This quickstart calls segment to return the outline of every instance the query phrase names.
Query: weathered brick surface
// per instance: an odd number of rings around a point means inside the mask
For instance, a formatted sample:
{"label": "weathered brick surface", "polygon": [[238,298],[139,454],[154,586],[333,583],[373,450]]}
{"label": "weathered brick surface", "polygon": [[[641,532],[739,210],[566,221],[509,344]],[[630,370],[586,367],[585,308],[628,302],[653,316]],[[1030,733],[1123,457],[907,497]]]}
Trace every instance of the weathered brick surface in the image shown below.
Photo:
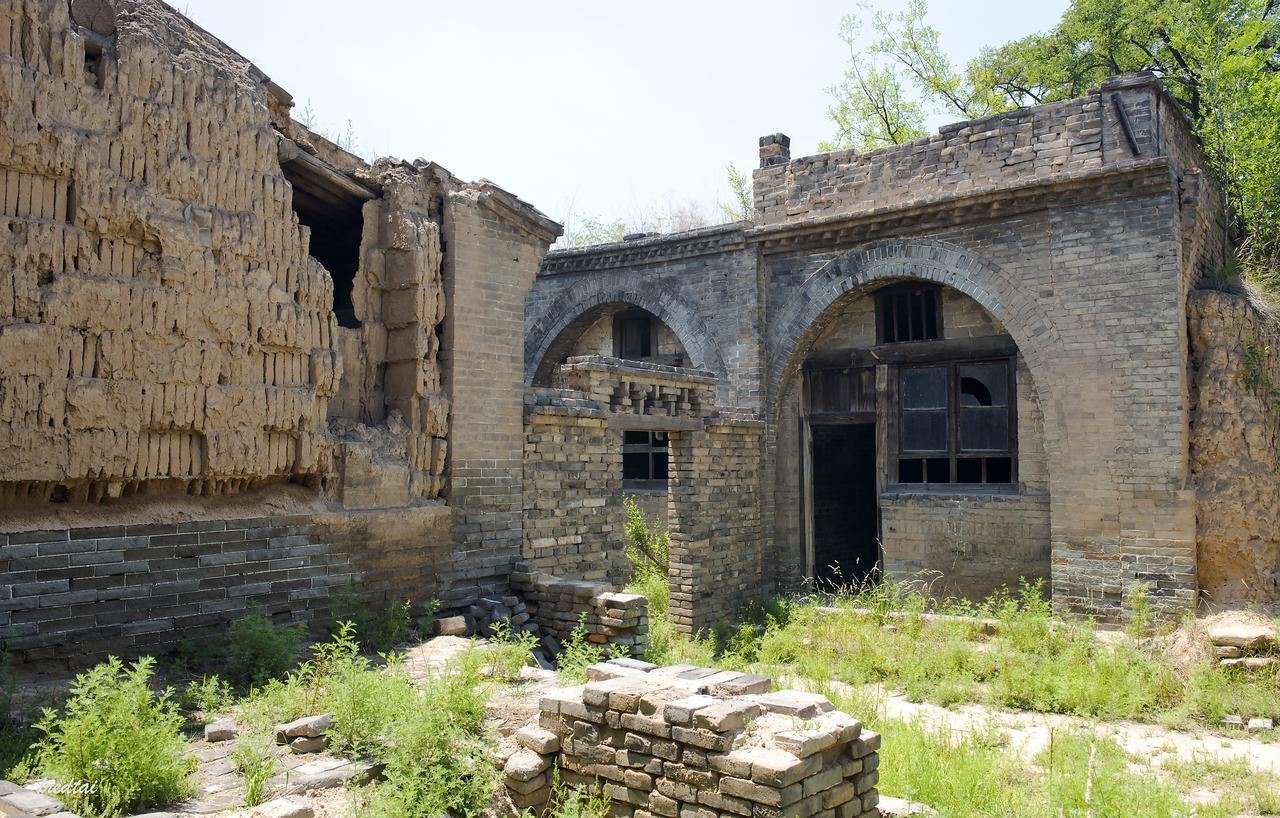
{"label": "weathered brick surface", "polygon": [[725,418],[709,421],[703,430],[676,433],[671,436],[670,520],[670,616],[679,629],[694,633],[728,620],[742,603],[759,595],[767,588],[763,531],[761,524],[761,460],[763,421]]}
{"label": "weathered brick surface", "polygon": [[1050,505],[1048,495],[991,493],[953,496],[904,491],[882,497],[881,505],[885,574],[898,581],[926,581],[936,594],[982,598],[1018,578],[1049,581],[1050,557]]}
{"label": "weathered brick surface", "polygon": [[129,656],[172,650],[182,639],[217,640],[249,604],[255,604],[278,621],[327,624],[331,591],[353,582],[375,608],[406,597],[418,605],[441,594],[451,584],[452,511],[439,505],[401,510],[102,527],[0,535],[0,569],[9,592],[0,601],[0,610],[9,620],[0,625],[0,644],[20,662],[75,668],[110,654]]}
{"label": "weathered brick surface", "polygon": [[454,417],[465,416],[469,422],[453,426],[448,456],[449,502],[458,512],[455,583],[445,596],[446,602],[460,602],[505,587],[522,548],[524,422],[522,377],[523,304],[542,256],[555,233],[549,219],[513,218],[513,198],[490,185],[456,192],[445,201],[445,293],[449,311],[441,352],[451,375],[448,386]]}
{"label": "weathered brick surface", "polygon": [[525,415],[523,533],[523,555],[537,570],[577,579],[618,584],[627,581],[628,569],[624,552],[621,432],[610,430],[608,413],[596,407],[566,405],[560,400],[540,405],[532,395]]}
{"label": "weathered brick surface", "polygon": [[511,577],[512,589],[521,594],[543,634],[563,644],[580,624],[584,628],[587,641],[597,644],[616,646],[631,656],[643,656],[647,642],[648,624],[648,602],[643,595],[622,593],[604,583],[558,577],[537,569],[532,562],[519,562]]}
{"label": "weathered brick surface", "polygon": [[540,569],[573,579],[628,578],[622,534],[621,446],[624,429],[663,430],[669,435],[670,615],[679,628],[692,633],[729,619],[742,603],[765,592],[761,503],[761,442],[764,424],[752,414],[715,408],[716,380],[704,371],[592,356],[573,357],[560,367],[558,379],[570,389],[531,388],[527,396],[525,460],[525,557]]}

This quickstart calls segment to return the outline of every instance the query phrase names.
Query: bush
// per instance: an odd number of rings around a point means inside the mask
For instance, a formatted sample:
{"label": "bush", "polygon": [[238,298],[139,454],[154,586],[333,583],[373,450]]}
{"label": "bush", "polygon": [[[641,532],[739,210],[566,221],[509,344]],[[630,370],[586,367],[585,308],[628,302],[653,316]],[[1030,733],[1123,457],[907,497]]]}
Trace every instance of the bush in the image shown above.
{"label": "bush", "polygon": [[455,659],[444,671],[415,692],[411,702],[390,726],[387,744],[377,757],[385,764],[384,780],[369,792],[359,814],[367,818],[400,818],[411,815],[433,816],[447,814],[471,818],[490,806],[498,772],[489,752],[490,744],[484,730],[486,690],[482,669],[485,658],[476,651],[470,651]]}
{"label": "bush", "polygon": [[157,695],[147,687],[154,669],[154,660],[146,656],[126,669],[118,658],[113,657],[76,677],[62,715],[47,708],[37,727],[45,736],[40,742],[39,763],[43,774],[61,783],[82,785],[70,788],[64,799],[70,810],[108,818],[179,800],[190,793],[188,778],[196,767],[180,731],[183,721],[168,689]]}
{"label": "bush", "polygon": [[[387,652],[404,641],[413,633],[412,620],[412,606],[409,600],[393,600],[380,612],[374,613],[363,596],[352,583],[334,594],[331,605],[334,624],[331,633],[337,633],[341,623],[350,622],[355,626],[355,632],[362,648],[378,653]],[[433,600],[426,607],[424,617],[434,613],[439,603]]]}
{"label": "bush", "polygon": [[632,566],[634,579],[639,582],[648,577],[657,576],[666,582],[669,565],[669,532],[648,523],[633,496],[625,496],[624,503],[626,518],[624,529],[627,539],[625,547],[625,554]]}
{"label": "bush", "polygon": [[199,723],[206,724],[218,713],[228,709],[235,702],[230,684],[216,675],[202,677],[199,681],[190,681],[181,696],[182,708],[196,716]]}
{"label": "bush", "polygon": [[513,631],[508,620],[500,620],[493,625],[493,636],[483,650],[486,660],[486,672],[489,677],[508,682],[517,680],[520,675],[520,670],[529,663],[531,652],[538,644],[536,636],[527,631]]}
{"label": "bush", "polygon": [[581,683],[587,680],[586,668],[609,658],[628,655],[617,645],[611,649],[588,641],[584,613],[579,616],[578,623],[562,646],[562,650],[556,661],[557,671],[567,680],[574,683]]}
{"label": "bush", "polygon": [[257,607],[251,605],[243,616],[232,624],[228,634],[227,675],[232,682],[244,688],[256,687],[283,676],[297,664],[302,647],[303,624],[299,623],[292,625],[276,625]]}
{"label": "bush", "polygon": [[333,713],[333,723],[329,736],[335,750],[354,756],[376,754],[384,748],[390,725],[411,707],[413,696],[412,683],[402,670],[397,656],[389,656],[387,665],[380,670],[360,654],[354,626],[345,622],[330,642],[314,647],[314,659],[298,674],[314,697],[313,712],[327,711]]}
{"label": "bush", "polygon": [[612,800],[601,786],[587,787],[573,787],[565,784],[561,779],[559,766],[552,766],[551,793],[547,814],[553,818],[607,818],[611,810]]}

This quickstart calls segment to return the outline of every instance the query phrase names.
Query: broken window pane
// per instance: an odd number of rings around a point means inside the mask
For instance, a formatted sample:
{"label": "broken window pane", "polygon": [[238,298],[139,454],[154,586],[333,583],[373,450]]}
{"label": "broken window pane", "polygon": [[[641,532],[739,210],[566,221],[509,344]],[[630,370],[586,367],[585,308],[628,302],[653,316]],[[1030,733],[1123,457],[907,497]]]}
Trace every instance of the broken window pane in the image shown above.
{"label": "broken window pane", "polygon": [[960,451],[1007,451],[1009,447],[1008,367],[1006,362],[958,365],[959,399],[958,447]]}
{"label": "broken window pane", "polygon": [[631,452],[623,454],[623,480],[644,479],[650,479],[650,455],[646,453]]}
{"label": "broken window pane", "polygon": [[922,483],[924,479],[924,474],[923,461],[918,459],[904,459],[899,460],[899,482],[911,484],[918,483]]}
{"label": "broken window pane", "polygon": [[962,365],[958,367],[960,386],[960,406],[1008,406],[1008,367],[1006,362],[994,363],[974,364]]}

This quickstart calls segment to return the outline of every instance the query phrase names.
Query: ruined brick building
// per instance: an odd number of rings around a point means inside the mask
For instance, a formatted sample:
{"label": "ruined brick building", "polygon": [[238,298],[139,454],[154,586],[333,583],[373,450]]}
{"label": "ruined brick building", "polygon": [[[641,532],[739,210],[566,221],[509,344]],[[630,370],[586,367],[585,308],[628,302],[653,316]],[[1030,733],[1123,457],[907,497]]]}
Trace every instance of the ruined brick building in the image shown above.
{"label": "ruined brick building", "polygon": [[[652,513],[667,514],[673,535],[673,608],[695,626],[705,625],[760,587],[788,590],[877,576],[928,579],[936,592],[978,598],[1021,579],[1044,579],[1059,607],[1115,619],[1127,586],[1143,581],[1160,607],[1185,610],[1201,594],[1216,602],[1276,599],[1280,549],[1276,528],[1278,452],[1273,327],[1242,298],[1199,288],[1219,273],[1228,251],[1222,198],[1183,116],[1155,77],[1116,77],[1084,97],[943,127],[936,136],[889,148],[791,159],[785,135],[762,138],[751,221],[547,254],[526,307],[525,380],[532,388],[525,473],[544,481],[525,518],[526,551],[551,571],[620,566],[596,555],[618,512],[592,515],[556,507],[545,500],[604,474],[611,490],[636,493]],[[586,474],[565,473],[561,449],[605,452],[605,466],[583,457]],[[694,412],[670,411],[675,387],[705,396]],[[593,389],[599,425],[565,413]]]}
{"label": "ruined brick building", "polygon": [[672,614],[689,629],[712,624],[748,597],[881,566],[892,575],[938,570],[947,589],[975,595],[1021,576],[1051,578],[1054,599],[1077,609],[1113,611],[1126,582],[1147,580],[1167,602],[1189,606],[1200,588],[1220,598],[1275,596],[1275,432],[1266,402],[1242,385],[1247,350],[1265,347],[1267,328],[1238,298],[1193,291],[1225,254],[1220,198],[1176,107],[1151,78],[1120,78],[1084,98],[943,128],[937,136],[893,149],[789,160],[785,136],[762,140],[753,221],[547,254],[561,227],[494,183],[462,181],[432,161],[361,160],[290,118],[291,96],[240,55],[158,0],[0,1],[0,642],[29,662],[158,649],[223,627],[252,601],[279,618],[321,619],[333,589],[354,582],[376,602],[406,597],[460,610],[481,595],[509,593],[518,561],[567,579],[622,581],[621,495],[636,490],[672,527]]}

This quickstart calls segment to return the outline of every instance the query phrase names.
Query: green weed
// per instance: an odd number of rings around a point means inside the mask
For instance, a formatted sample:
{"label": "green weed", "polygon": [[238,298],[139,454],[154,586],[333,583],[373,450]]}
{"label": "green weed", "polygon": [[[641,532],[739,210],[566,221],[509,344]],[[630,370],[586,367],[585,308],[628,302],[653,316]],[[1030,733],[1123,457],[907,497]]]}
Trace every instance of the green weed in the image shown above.
{"label": "green weed", "polygon": [[273,679],[280,678],[296,665],[302,648],[303,625],[299,623],[292,625],[276,625],[255,605],[250,605],[243,616],[232,623],[227,638],[228,650],[226,672],[231,682],[244,688],[260,686]]}
{"label": "green weed", "polygon": [[190,792],[189,777],[196,766],[180,730],[184,721],[168,689],[157,695],[148,687],[155,661],[146,656],[127,668],[114,656],[78,676],[71,687],[71,695],[61,713],[47,708],[37,727],[44,734],[39,751],[40,773],[70,787],[63,797],[67,806],[76,812],[109,818],[180,800]]}
{"label": "green weed", "polygon": [[242,778],[245,789],[245,805],[251,807],[263,803],[268,798],[268,781],[275,772],[276,762],[269,743],[258,737],[242,737],[231,754],[231,758]]}

